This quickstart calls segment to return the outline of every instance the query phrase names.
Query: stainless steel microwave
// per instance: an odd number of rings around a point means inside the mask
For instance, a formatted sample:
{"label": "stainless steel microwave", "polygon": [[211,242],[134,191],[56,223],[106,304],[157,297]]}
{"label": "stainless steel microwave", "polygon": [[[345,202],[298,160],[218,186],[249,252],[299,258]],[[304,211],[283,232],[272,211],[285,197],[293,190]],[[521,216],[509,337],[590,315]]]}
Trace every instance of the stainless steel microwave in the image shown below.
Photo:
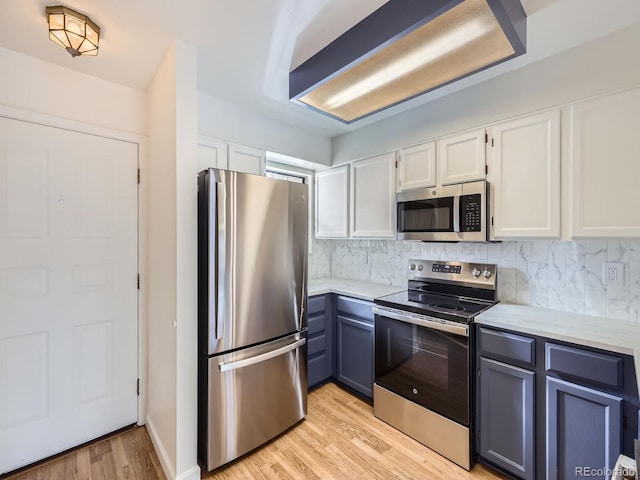
{"label": "stainless steel microwave", "polygon": [[489,235],[488,211],[489,186],[487,181],[477,181],[468,183],[421,189],[398,193],[396,198],[397,218],[397,239],[404,240],[439,241],[445,242],[458,241],[488,241]]}

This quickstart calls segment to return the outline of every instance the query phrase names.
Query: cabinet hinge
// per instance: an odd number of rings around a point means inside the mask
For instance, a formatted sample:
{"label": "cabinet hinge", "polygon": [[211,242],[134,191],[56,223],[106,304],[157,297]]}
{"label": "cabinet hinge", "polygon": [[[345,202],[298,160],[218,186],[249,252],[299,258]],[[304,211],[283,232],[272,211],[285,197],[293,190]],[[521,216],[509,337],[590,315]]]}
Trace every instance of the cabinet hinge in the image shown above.
{"label": "cabinet hinge", "polygon": [[493,148],[494,146],[494,138],[492,138],[491,145]]}
{"label": "cabinet hinge", "polygon": [[395,167],[397,170],[398,166],[398,160],[396,160],[395,163]]}
{"label": "cabinet hinge", "polygon": [[140,274],[137,274],[137,289],[140,290]]}
{"label": "cabinet hinge", "polygon": [[488,135],[489,134],[485,133],[485,143],[488,143]]}
{"label": "cabinet hinge", "polygon": [[136,390],[137,395],[139,396],[140,394],[140,379],[137,379]]}
{"label": "cabinet hinge", "polygon": [[494,219],[495,218],[491,217],[491,226],[494,226]]}
{"label": "cabinet hinge", "polygon": [[623,430],[626,430],[627,428],[627,417],[625,416],[623,416],[622,421],[622,426]]}
{"label": "cabinet hinge", "polygon": [[137,184],[139,185],[141,181],[141,171],[138,167],[137,172]]}
{"label": "cabinet hinge", "polygon": [[488,165],[485,165],[485,174],[488,174]]}

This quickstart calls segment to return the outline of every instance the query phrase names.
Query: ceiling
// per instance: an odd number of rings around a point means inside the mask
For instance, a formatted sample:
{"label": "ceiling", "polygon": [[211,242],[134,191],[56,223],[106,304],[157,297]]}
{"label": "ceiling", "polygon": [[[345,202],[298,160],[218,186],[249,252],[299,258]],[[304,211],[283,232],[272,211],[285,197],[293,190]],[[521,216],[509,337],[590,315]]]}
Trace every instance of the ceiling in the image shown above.
{"label": "ceiling", "polygon": [[497,75],[630,25],[640,21],[640,2],[633,0],[521,0],[528,15],[528,53],[515,59],[347,126],[288,101],[288,72],[387,1],[385,0],[182,0],[64,0],[63,4],[88,15],[101,27],[100,54],[96,57],[72,57],[48,39],[44,6],[58,4],[57,0],[0,0],[0,46],[79,71],[145,91],[168,47],[176,38],[196,46],[198,53],[198,90],[231,101],[256,114],[331,137],[353,130]]}

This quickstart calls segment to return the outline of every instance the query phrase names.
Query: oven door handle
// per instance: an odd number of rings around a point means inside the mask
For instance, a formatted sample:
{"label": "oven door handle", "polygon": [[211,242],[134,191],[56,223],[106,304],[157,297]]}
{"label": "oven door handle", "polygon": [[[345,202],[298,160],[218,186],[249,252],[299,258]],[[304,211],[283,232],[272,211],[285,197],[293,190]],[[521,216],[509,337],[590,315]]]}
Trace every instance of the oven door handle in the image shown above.
{"label": "oven door handle", "polygon": [[461,325],[453,324],[449,322],[445,323],[435,320],[430,320],[418,318],[392,311],[376,307],[372,308],[373,313],[381,316],[427,328],[446,332],[465,337],[469,337],[468,329],[468,325]]}

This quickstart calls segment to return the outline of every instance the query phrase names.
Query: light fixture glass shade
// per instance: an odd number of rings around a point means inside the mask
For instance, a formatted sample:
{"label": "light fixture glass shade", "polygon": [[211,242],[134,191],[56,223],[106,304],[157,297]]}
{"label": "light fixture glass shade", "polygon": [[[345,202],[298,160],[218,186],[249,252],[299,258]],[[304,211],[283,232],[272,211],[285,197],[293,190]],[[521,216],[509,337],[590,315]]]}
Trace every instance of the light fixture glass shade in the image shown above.
{"label": "light fixture glass shade", "polygon": [[[344,122],[349,123],[475,72],[521,53],[517,51],[487,0],[465,0],[454,5],[432,19],[423,23],[352,62],[346,67],[312,85],[295,96],[294,100],[334,117]],[[315,61],[313,57],[298,68],[305,68],[306,63]]]}
{"label": "light fixture glass shade", "polygon": [[64,48],[74,57],[81,55],[89,55],[94,56],[98,54],[98,49],[100,29],[89,17],[64,6],[51,6],[46,8],[46,12],[49,25],[50,39]]}

